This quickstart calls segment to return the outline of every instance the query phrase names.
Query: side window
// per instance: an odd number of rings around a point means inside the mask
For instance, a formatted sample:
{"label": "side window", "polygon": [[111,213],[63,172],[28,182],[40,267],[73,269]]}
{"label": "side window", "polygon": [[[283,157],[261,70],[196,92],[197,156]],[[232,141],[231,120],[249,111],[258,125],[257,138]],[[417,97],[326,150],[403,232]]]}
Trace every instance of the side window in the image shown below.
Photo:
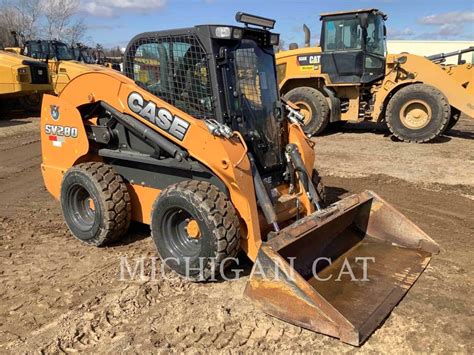
{"label": "side window", "polygon": [[335,21],[326,21],[325,24],[325,36],[324,41],[325,47],[324,45],[324,50],[335,50],[336,48],[336,32]]}
{"label": "side window", "polygon": [[361,28],[358,19],[348,19],[346,20],[341,20],[325,21],[324,50],[331,51],[354,50],[361,49]]}
{"label": "side window", "polygon": [[133,77],[135,81],[139,83],[149,91],[159,97],[164,97],[169,91],[169,79],[167,71],[169,59],[169,43],[161,43],[151,42],[139,45],[136,51],[133,66]]}
{"label": "side window", "polygon": [[126,75],[134,80],[138,85],[160,98],[196,118],[202,119],[215,117],[213,96],[210,83],[207,57],[198,40],[194,36],[180,35],[179,36],[151,37],[144,39],[139,39],[126,56]]}
{"label": "side window", "polygon": [[213,103],[206,55],[199,44],[195,40],[185,41],[177,41],[172,43],[173,51],[175,98],[175,105],[184,111],[198,118],[208,118],[213,116]]}
{"label": "side window", "polygon": [[385,50],[384,25],[382,19],[378,16],[370,15],[368,21],[366,46],[368,51],[376,54],[383,55],[385,54]]}

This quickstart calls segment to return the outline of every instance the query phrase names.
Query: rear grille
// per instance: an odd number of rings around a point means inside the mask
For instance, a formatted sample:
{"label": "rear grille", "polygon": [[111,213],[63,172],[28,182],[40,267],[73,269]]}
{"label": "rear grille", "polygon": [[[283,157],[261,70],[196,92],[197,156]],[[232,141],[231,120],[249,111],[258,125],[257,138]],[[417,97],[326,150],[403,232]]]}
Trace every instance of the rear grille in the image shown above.
{"label": "rear grille", "polygon": [[48,72],[47,67],[46,65],[36,64],[29,64],[30,68],[32,82],[30,83],[35,84],[48,84],[49,82]]}
{"label": "rear grille", "polygon": [[31,78],[31,84],[49,84],[50,82],[48,68],[47,64],[44,63],[39,61],[33,60],[23,60],[22,64],[25,65],[29,66],[30,70]]}

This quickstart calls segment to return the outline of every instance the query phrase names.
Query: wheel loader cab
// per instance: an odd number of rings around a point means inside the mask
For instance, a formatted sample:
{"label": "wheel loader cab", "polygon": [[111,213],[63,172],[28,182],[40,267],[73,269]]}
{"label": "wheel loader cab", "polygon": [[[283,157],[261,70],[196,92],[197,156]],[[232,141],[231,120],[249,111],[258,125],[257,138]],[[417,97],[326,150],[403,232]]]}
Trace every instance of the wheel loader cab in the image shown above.
{"label": "wheel loader cab", "polygon": [[281,183],[284,169],[284,147],[286,143],[282,137],[282,115],[279,109],[279,94],[277,85],[273,46],[278,43],[279,36],[264,29],[259,28],[211,25],[205,25],[170,31],[144,33],[137,36],[130,42],[125,54],[125,74],[140,86],[155,95],[196,118],[206,120],[213,119],[241,133],[255,159],[256,164],[263,178],[275,185]]}
{"label": "wheel loader cab", "polygon": [[383,77],[385,73],[386,39],[386,32],[384,21],[388,16],[375,9],[352,12],[321,14],[322,25],[321,42],[322,53],[321,58],[321,72],[329,75],[332,83],[340,83],[361,84],[368,83]]}
{"label": "wheel loader cab", "polygon": [[72,51],[67,44],[58,41],[36,40],[27,41],[25,45],[25,55],[26,55],[35,59],[46,60],[59,60],[64,61],[75,60],[74,55]]}

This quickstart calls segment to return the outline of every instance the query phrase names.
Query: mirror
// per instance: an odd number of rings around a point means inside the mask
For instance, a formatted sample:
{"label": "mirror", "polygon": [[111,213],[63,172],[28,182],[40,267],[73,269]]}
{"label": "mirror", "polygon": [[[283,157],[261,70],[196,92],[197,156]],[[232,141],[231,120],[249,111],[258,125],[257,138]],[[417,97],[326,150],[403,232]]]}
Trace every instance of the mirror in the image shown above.
{"label": "mirror", "polygon": [[407,62],[407,58],[406,56],[402,56],[397,58],[393,61],[397,64],[405,64]]}

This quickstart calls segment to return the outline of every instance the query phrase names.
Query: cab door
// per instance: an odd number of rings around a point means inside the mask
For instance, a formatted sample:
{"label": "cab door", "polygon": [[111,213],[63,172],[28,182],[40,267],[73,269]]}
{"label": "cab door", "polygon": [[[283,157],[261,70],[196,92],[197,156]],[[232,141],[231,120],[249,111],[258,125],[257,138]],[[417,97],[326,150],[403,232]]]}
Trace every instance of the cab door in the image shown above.
{"label": "cab door", "polygon": [[363,27],[360,15],[353,16],[343,15],[323,19],[323,27],[321,41],[322,52],[321,59],[321,71],[329,76],[332,83],[338,84],[342,83],[349,84],[362,84],[371,82],[384,76],[385,72],[385,60],[386,52],[385,29],[382,17],[374,14],[366,14]]}
{"label": "cab door", "polygon": [[360,83],[363,75],[364,63],[364,53],[362,45],[362,30],[359,19],[355,18],[337,17],[323,20],[321,66],[322,73],[328,74],[332,83]]}

